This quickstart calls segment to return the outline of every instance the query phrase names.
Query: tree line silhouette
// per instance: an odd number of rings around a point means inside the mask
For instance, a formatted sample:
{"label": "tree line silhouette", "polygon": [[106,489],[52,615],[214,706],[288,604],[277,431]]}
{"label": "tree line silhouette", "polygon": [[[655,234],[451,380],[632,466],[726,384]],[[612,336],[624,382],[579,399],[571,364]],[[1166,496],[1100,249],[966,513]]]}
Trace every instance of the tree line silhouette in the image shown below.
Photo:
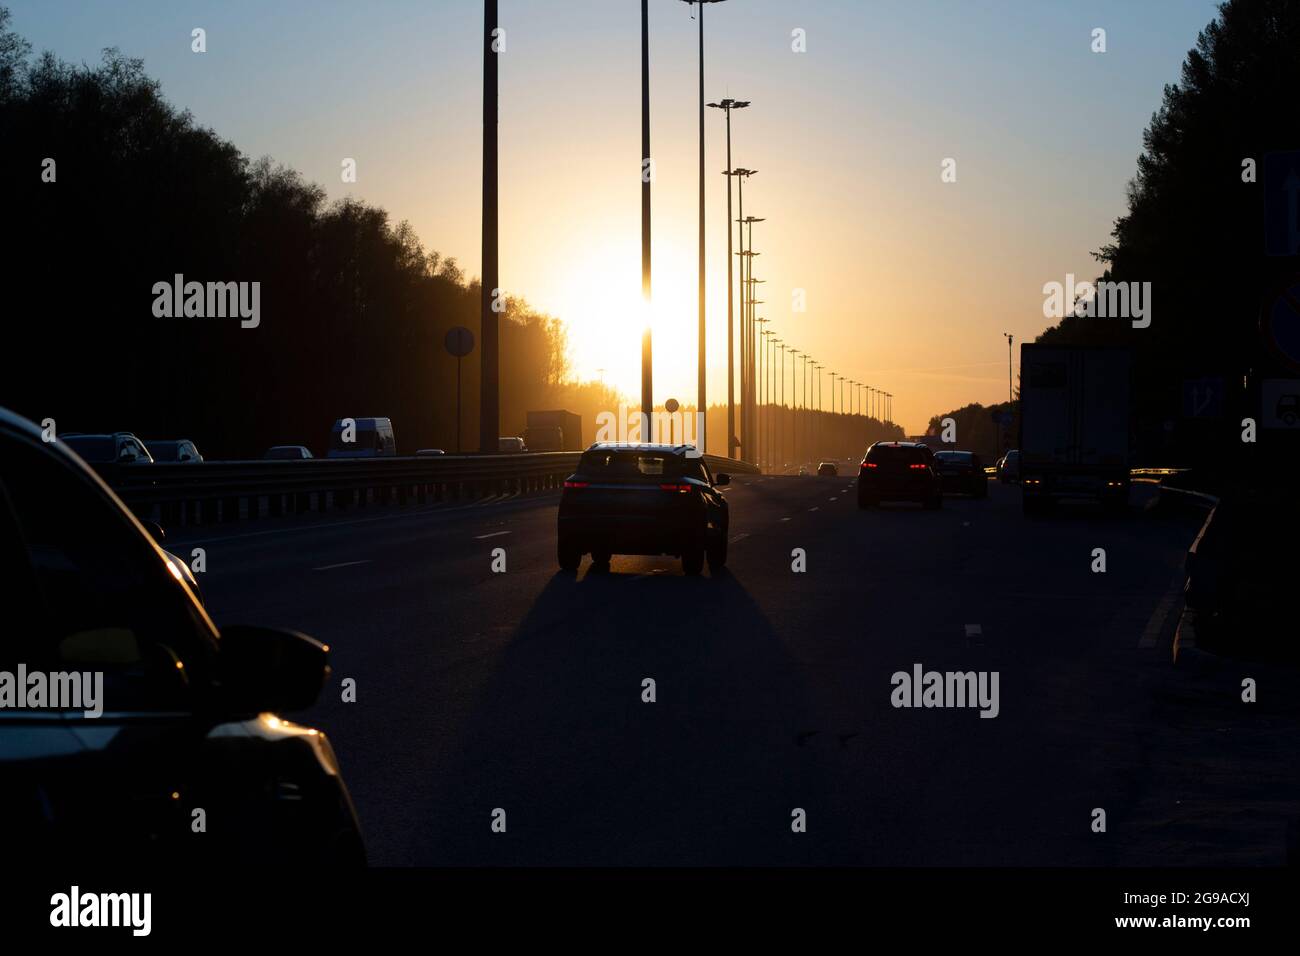
{"label": "tree line silhouette", "polygon": [[[7,187],[8,280],[5,290],[5,344],[0,349],[0,404],[38,421],[52,417],[59,431],[131,430],[142,437],[191,437],[209,458],[255,457],[273,443],[303,443],[322,454],[332,422],[338,417],[390,416],[403,454],[426,446],[453,450],[456,434],[456,363],[443,346],[445,332],[459,324],[479,333],[479,287],[449,258],[425,249],[407,222],[393,224],[384,210],[352,198],[328,202],[324,189],[268,158],[250,160],[226,140],[168,104],[140,61],[107,49],[99,65],[73,65],[46,53],[33,58],[29,44],[9,28],[10,13],[0,7],[0,164]],[[501,323],[502,434],[522,434],[527,409],[564,407],[583,415],[586,431],[599,410],[619,407],[616,390],[571,380],[564,323],[516,298],[506,298]],[[154,317],[152,287],[178,274],[197,282],[260,282],[259,327],[244,330],[237,319]],[[467,449],[477,443],[478,351],[463,360],[463,433]]]}
{"label": "tree line silhouette", "polygon": [[[1261,412],[1254,391],[1261,377],[1296,377],[1272,352],[1260,333],[1260,312],[1274,299],[1279,282],[1299,275],[1297,256],[1266,255],[1266,206],[1277,193],[1263,178],[1267,153],[1300,149],[1300,131],[1292,118],[1300,89],[1300,4],[1292,0],[1227,0],[1187,54],[1179,83],[1166,85],[1161,103],[1144,133],[1144,147],[1128,191],[1128,211],[1114,222],[1113,241],[1093,254],[1105,267],[1101,280],[1152,283],[1152,320],[1149,328],[1134,328],[1124,320],[1069,316],[1037,338],[1039,342],[1126,345],[1134,352],[1134,423],[1141,457],[1179,464],[1230,468],[1242,458],[1242,418]],[[1216,417],[1190,414],[1187,399],[1191,382],[1211,379],[1223,382],[1223,412]]]}

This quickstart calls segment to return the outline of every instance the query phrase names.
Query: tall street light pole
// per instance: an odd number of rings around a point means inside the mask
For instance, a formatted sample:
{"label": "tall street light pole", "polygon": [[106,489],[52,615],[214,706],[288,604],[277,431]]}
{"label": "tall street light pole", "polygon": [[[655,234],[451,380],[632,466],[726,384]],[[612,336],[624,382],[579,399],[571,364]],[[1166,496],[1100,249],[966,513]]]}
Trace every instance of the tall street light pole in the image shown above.
{"label": "tall street light pole", "polygon": [[[736,177],[736,195],[739,204],[736,225],[736,240],[740,248],[736,255],[740,257],[740,381],[741,411],[740,438],[741,460],[749,458],[749,445],[753,438],[745,428],[746,412],[749,407],[748,387],[749,383],[749,364],[746,360],[746,334],[749,328],[748,285],[745,280],[750,255],[745,250],[745,180],[757,173],[757,169],[736,168],[730,173]],[[729,221],[726,228],[731,232]]]}
{"label": "tall street light pole", "polygon": [[482,114],[483,130],[482,173],[482,274],[480,309],[481,352],[479,449],[481,453],[493,453],[499,450],[499,423],[500,409],[499,386],[499,323],[495,307],[499,281],[498,258],[498,61],[494,47],[498,24],[498,0],[484,0],[484,61]]}
{"label": "tall street light pole", "polygon": [[1007,340],[1008,346],[1008,400],[1009,404],[1013,401],[1012,370],[1012,353],[1013,337],[1012,333],[1004,332],[1004,336]]}
{"label": "tall street light pole", "polygon": [[[746,413],[746,426],[753,434],[754,438],[752,443],[756,448],[758,439],[756,361],[757,344],[755,331],[757,327],[756,317],[757,307],[765,302],[756,298],[755,285],[765,284],[765,280],[760,280],[753,277],[753,257],[759,255],[750,249],[749,303],[749,335],[747,344],[748,350],[748,389],[747,404],[743,407]],[[757,461],[754,457],[749,461]]]}
{"label": "tall street light pole", "polygon": [[[699,98],[698,119],[699,155],[698,292],[698,390],[697,411],[707,418],[706,383],[707,374],[706,355],[706,271],[705,204],[705,57],[703,11],[705,3],[721,2],[721,0],[683,0],[689,5],[697,5],[699,61]],[[707,451],[702,439],[700,453]]]}
{"label": "tall street light pole", "polygon": [[791,460],[790,464],[797,458],[798,418],[798,370],[800,353],[790,347],[791,365],[790,377],[791,391],[789,403],[790,445],[788,456]]}
{"label": "tall street light pole", "polygon": [[[759,254],[753,251],[752,227],[754,223],[763,222],[763,218],[748,216],[744,221],[747,227],[748,267],[748,311],[747,315],[748,327],[745,342],[747,361],[747,390],[744,401],[745,427],[757,434],[756,411],[755,353],[757,346],[755,331],[756,306],[763,303],[755,298],[754,284],[763,284],[763,280],[755,280],[753,272],[753,258]],[[757,461],[751,457],[750,461]]]}
{"label": "tall street light pole", "polygon": [[777,423],[778,465],[783,467],[784,461],[784,439],[785,431],[784,427],[785,401],[784,387],[785,379],[785,357],[787,346],[781,339],[777,339],[776,346],[780,351],[780,385],[779,394],[780,418]]}
{"label": "tall street light pole", "polygon": [[732,199],[731,110],[749,107],[750,103],[727,98],[717,103],[706,104],[712,108],[724,109],[726,118],[727,168],[724,174],[727,178],[728,193],[726,226],[728,247],[728,271],[727,384],[727,457],[734,458],[736,445],[734,391],[734,304],[733,249],[731,228],[732,212]]}
{"label": "tall street light pole", "polygon": [[[824,365],[820,363],[815,363],[816,376],[815,381],[815,412],[813,422],[814,449],[820,446],[822,399],[822,372]],[[817,451],[814,458],[822,453]]]}
{"label": "tall street light pole", "polygon": [[807,448],[807,415],[808,407],[806,398],[808,367],[811,356],[805,352],[800,357],[800,374],[799,395],[801,414],[798,421],[801,426],[798,433],[800,444],[798,458],[801,465],[806,458]]}
{"label": "tall street light pole", "polygon": [[767,324],[769,320],[765,318],[756,318],[755,323],[758,330],[758,342],[756,346],[758,350],[758,365],[757,382],[758,386],[755,405],[755,421],[757,441],[755,449],[756,453],[754,463],[761,465],[760,455],[766,452],[765,444],[763,440],[762,425],[763,418],[762,409],[762,392],[764,380],[763,351],[764,339],[768,333],[763,326]]}
{"label": "tall street light pole", "polygon": [[650,119],[649,82],[648,0],[642,0],[641,9],[642,144],[640,169],[641,183],[641,235],[642,289],[645,323],[642,334],[641,365],[641,386],[642,440],[650,440],[649,430],[654,408],[653,394],[652,329],[651,232]]}
{"label": "tall street light pole", "polygon": [[768,342],[769,349],[768,356],[769,373],[768,378],[768,423],[764,434],[765,444],[768,449],[767,457],[769,470],[773,464],[773,456],[776,448],[775,433],[775,426],[779,414],[776,408],[776,387],[773,378],[775,371],[776,344],[779,340],[775,337],[775,333],[770,332]]}

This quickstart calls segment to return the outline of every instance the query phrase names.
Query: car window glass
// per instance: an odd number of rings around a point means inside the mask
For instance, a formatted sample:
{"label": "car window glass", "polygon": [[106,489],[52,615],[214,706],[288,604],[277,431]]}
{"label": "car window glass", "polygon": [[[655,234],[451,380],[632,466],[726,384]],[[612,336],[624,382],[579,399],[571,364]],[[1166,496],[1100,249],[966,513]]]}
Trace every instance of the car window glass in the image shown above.
{"label": "car window glass", "polygon": [[868,455],[868,461],[884,464],[902,464],[919,463],[929,461],[932,457],[929,449],[922,447],[876,445],[872,447]]}
{"label": "car window glass", "polygon": [[667,456],[633,452],[601,451],[585,453],[580,464],[580,470],[595,477],[610,478],[626,478],[657,477],[676,472],[675,456],[671,462]]}
{"label": "car window glass", "polygon": [[209,679],[216,644],[200,614],[153,547],[112,504],[79,475],[48,452],[22,442],[5,441],[0,474],[39,593],[30,598],[41,605],[38,628],[11,631],[0,637],[0,660],[25,663],[30,670],[103,672],[105,710],[169,710],[189,707],[190,689]]}

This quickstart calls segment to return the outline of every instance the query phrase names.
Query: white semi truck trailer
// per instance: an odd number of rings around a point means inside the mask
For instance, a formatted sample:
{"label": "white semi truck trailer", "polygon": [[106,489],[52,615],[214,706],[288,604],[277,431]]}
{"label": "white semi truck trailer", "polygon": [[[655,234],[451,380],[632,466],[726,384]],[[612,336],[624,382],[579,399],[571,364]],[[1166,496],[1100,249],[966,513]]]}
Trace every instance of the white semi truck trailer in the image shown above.
{"label": "white semi truck trailer", "polygon": [[1020,472],[1024,513],[1036,513],[1057,500],[1075,498],[1092,499],[1113,510],[1122,511],[1127,505],[1130,481],[1131,453],[1130,401],[1131,353],[1124,348],[1059,346],[1024,344],[1021,348]]}

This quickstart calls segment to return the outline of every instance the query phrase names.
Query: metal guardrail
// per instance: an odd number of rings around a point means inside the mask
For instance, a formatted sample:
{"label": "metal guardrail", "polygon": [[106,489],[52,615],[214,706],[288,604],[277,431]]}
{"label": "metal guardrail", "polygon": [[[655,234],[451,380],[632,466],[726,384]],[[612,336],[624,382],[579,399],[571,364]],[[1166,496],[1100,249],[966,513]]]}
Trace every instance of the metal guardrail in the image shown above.
{"label": "metal guardrail", "polygon": [[[100,466],[99,473],[133,512],[168,527],[214,524],[381,504],[435,503],[560,489],[565,478],[575,470],[581,452],[529,453],[531,454],[267,461],[217,461]],[[714,472],[757,473],[759,469],[747,463],[708,455],[704,458]]]}

